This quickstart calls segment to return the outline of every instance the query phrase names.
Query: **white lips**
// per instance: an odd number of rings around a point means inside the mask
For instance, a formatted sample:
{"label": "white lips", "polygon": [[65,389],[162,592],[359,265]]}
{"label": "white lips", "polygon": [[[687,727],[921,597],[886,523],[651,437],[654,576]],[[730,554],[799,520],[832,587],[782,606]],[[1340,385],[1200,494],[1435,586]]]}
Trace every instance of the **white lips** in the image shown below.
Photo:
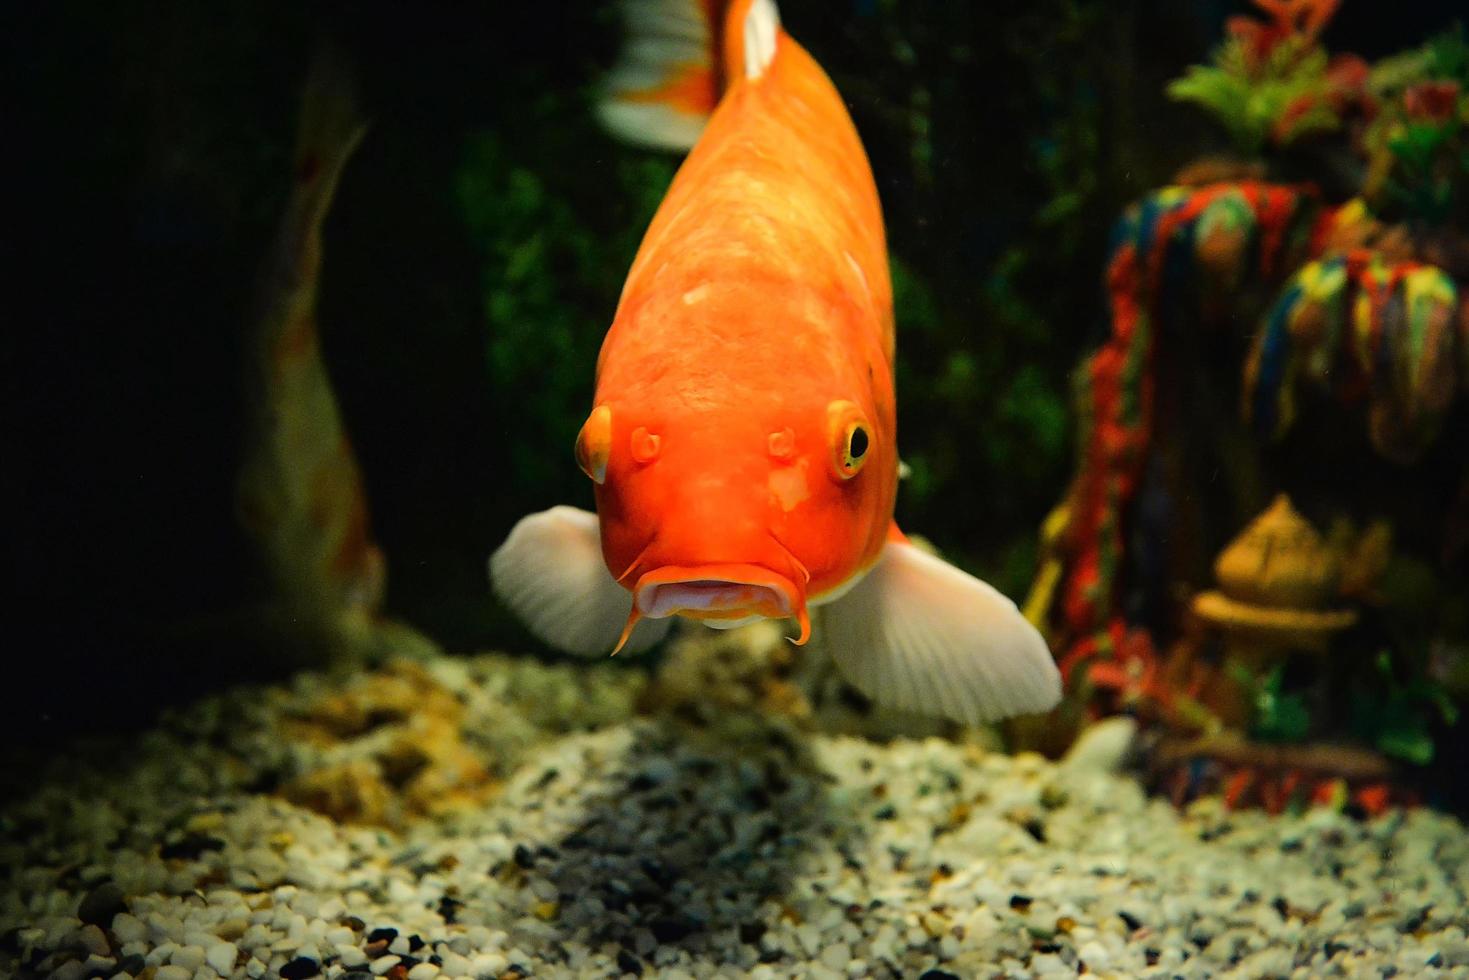
{"label": "white lips", "polygon": [[757,608],[776,609],[783,615],[790,615],[793,611],[789,598],[774,588],[746,583],[709,579],[700,579],[688,581],[654,584],[638,588],[636,600],[639,611],[647,618],[663,618],[683,612],[715,613],[724,610],[735,612]]}

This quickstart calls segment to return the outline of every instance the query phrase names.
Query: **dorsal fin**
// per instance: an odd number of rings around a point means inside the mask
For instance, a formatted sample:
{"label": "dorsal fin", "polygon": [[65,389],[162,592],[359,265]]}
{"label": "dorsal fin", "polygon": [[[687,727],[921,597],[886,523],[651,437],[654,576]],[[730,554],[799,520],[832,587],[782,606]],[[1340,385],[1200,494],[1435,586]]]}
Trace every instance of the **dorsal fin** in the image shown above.
{"label": "dorsal fin", "polygon": [[774,0],[621,0],[627,37],[618,63],[609,74],[597,109],[601,121],[612,133],[628,141],[664,149],[685,150],[692,147],[725,90],[736,78],[760,78],[773,59],[779,31],[779,16]]}
{"label": "dorsal fin", "polygon": [[763,75],[774,58],[780,30],[779,12],[774,0],[750,0],[741,22],[743,39],[743,69],[746,78],[755,79]]}

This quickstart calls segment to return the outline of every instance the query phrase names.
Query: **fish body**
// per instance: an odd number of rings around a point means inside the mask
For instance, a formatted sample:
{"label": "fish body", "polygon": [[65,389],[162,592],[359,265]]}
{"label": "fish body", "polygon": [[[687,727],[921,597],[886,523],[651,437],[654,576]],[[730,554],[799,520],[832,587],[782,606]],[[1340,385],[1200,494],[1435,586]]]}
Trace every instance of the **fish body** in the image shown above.
{"label": "fish body", "polygon": [[242,523],[260,553],[274,593],[300,618],[373,617],[379,609],[385,588],[386,562],[373,538],[362,480],[321,353],[317,309],[323,225],[343,170],[367,129],[359,111],[351,71],[340,52],[327,48],[315,57],[305,87],[289,202],[259,287],[261,310],[249,337],[247,447],[237,486],[237,507]]}
{"label": "fish body", "polygon": [[[724,11],[722,32],[709,20],[704,38],[723,38],[721,65],[711,52],[709,74],[725,79],[722,96],[655,215],[637,254],[599,357],[594,407],[577,439],[576,458],[595,483],[596,516],[561,507],[523,520],[490,562],[499,594],[554,646],[590,651],[651,644],[676,614],[722,628],[761,618],[793,618],[803,643],[812,635],[810,607],[829,604],[821,638],[849,680],[881,702],[973,721],[1051,707],[1060,683],[1045,644],[1009,601],[988,586],[908,544],[892,520],[898,477],[892,297],[880,204],[865,151],[835,87],[810,55],[782,30],[771,0],[742,0]],[[667,69],[645,64],[624,72],[603,114],[615,130],[665,146],[692,129],[690,92],[706,91],[674,42],[691,33],[664,26]],[[630,24],[688,25],[706,7],[670,0],[634,0]]]}

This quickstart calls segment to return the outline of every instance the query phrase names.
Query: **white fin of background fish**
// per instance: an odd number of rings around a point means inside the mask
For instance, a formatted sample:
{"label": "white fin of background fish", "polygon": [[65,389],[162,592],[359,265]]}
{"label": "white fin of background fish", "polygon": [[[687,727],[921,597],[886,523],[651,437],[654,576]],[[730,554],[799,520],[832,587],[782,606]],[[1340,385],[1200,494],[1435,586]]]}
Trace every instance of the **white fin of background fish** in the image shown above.
{"label": "white fin of background fish", "polygon": [[761,77],[774,59],[780,25],[779,13],[774,0],[754,0],[746,16],[743,29],[745,72],[747,78],[754,79]]}
{"label": "white fin of background fish", "polygon": [[887,542],[877,564],[855,587],[823,609],[824,643],[846,680],[883,706],[945,716],[971,725],[1017,714],[1044,712],[1055,706],[1061,695],[1061,679],[1046,643],[1010,600],[991,586],[908,543]]}
{"label": "white fin of background fish", "polygon": [[613,135],[630,142],[662,149],[682,151],[692,147],[703,129],[708,116],[635,96],[659,86],[692,64],[713,71],[713,31],[701,4],[687,0],[623,0],[621,5],[627,38],[619,60],[606,79],[604,94],[597,107],[598,118]]}
{"label": "white fin of background fish", "polygon": [[[496,594],[539,639],[556,648],[582,655],[605,655],[614,649],[627,620],[633,600],[629,592],[616,583],[607,569],[601,551],[598,519],[595,514],[569,506],[558,506],[523,518],[489,560],[490,577]],[[672,619],[644,619],[637,624],[624,649],[638,653],[658,643],[667,632]]]}

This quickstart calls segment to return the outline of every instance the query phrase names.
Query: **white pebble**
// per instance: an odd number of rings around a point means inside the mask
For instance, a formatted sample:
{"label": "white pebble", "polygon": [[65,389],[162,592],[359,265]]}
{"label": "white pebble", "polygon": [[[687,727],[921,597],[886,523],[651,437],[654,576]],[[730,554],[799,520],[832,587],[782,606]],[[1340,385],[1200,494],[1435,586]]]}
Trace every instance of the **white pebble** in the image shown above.
{"label": "white pebble", "polygon": [[159,966],[154,975],[154,980],[192,980],[194,970],[178,965]]}
{"label": "white pebble", "polygon": [[439,968],[433,964],[428,962],[421,962],[408,971],[408,980],[430,980],[439,974]]}
{"label": "white pebble", "polygon": [[851,949],[844,943],[834,943],[821,951],[820,960],[822,964],[836,971],[844,971],[851,959]]}
{"label": "white pebble", "polygon": [[83,980],[86,974],[86,968],[83,961],[72,959],[62,964],[50,972],[47,980]]}
{"label": "white pebble", "polygon": [[360,947],[350,944],[340,944],[335,947],[341,964],[349,969],[357,967],[367,963],[367,957]]}
{"label": "white pebble", "polygon": [[174,952],[170,960],[170,964],[182,967],[192,972],[204,964],[206,960],[205,950],[202,946],[194,945],[187,945],[180,948]]}
{"label": "white pebble", "polygon": [[81,946],[90,953],[100,955],[106,955],[111,951],[105,935],[98,926],[90,924],[83,927],[77,931],[76,937]]}
{"label": "white pebble", "polygon": [[112,929],[115,938],[121,943],[125,943],[145,940],[148,935],[148,928],[142,920],[128,913],[124,912],[116,915],[113,920]]}
{"label": "white pebble", "polygon": [[1080,959],[1085,962],[1089,970],[1093,972],[1105,972],[1111,969],[1111,957],[1107,948],[1097,941],[1092,941],[1084,944],[1078,949],[1077,954]]}
{"label": "white pebble", "polygon": [[[487,974],[497,975],[508,969],[509,961],[507,957],[502,954],[494,952],[487,952],[471,957],[471,972],[477,976]],[[376,963],[372,972],[379,973],[384,972],[376,969]]]}
{"label": "white pebble", "polygon": [[238,953],[237,947],[232,943],[225,942],[210,946],[206,952],[205,959],[209,966],[220,975],[227,975],[233,970]]}
{"label": "white pebble", "polygon": [[386,955],[371,961],[369,967],[372,973],[379,975],[385,974],[389,970],[400,962],[400,957],[396,955]]}

